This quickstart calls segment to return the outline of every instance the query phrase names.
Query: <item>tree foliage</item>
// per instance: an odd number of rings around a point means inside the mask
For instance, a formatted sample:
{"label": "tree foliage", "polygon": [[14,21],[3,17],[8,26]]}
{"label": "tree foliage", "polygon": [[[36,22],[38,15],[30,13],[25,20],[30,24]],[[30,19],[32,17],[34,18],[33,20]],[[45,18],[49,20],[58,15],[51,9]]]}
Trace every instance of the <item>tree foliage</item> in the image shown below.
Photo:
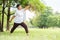
{"label": "tree foliage", "polygon": [[44,26],[44,28],[48,26],[47,24],[47,20],[50,15],[52,15],[52,9],[49,7],[45,7],[47,8],[43,11],[41,11],[43,12],[39,14],[41,15],[39,15],[34,19],[33,19],[32,23],[36,26],[40,28],[43,28]]}

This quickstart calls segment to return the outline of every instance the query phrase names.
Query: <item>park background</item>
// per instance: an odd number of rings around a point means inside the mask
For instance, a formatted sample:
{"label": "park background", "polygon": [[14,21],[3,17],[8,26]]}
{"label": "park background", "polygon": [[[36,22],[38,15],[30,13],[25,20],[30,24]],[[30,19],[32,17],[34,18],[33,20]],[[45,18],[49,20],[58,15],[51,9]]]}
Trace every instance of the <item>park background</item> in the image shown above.
{"label": "park background", "polygon": [[[3,40],[60,40],[60,7],[59,3],[60,1],[58,0],[0,0],[0,39]],[[17,4],[21,4],[23,7],[24,8],[26,4],[31,4],[32,7],[28,10],[26,12],[26,18],[25,22],[27,25],[29,29],[29,35],[30,33],[29,37],[27,37],[23,28],[19,26],[12,35],[9,35],[9,32],[11,28],[12,27],[14,22],[12,21],[13,22],[9,22],[10,17],[15,13],[16,7]]]}

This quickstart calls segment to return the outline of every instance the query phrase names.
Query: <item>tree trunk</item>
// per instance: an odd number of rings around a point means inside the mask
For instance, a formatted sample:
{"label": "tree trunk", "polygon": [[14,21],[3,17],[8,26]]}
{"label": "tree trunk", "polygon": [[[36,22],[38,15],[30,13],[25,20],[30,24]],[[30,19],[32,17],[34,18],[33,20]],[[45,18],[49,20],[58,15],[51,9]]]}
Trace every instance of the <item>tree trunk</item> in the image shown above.
{"label": "tree trunk", "polygon": [[9,31],[9,25],[10,13],[10,8],[11,2],[9,0],[8,6],[8,10],[7,21],[7,29],[5,30]]}
{"label": "tree trunk", "polygon": [[0,32],[3,32],[1,22],[0,20]]}
{"label": "tree trunk", "polygon": [[3,0],[3,4],[2,15],[2,31],[3,31],[4,19],[4,14],[5,4],[5,0]]}
{"label": "tree trunk", "polygon": [[0,14],[0,32],[3,32],[2,28],[1,19],[1,12]]}
{"label": "tree trunk", "polygon": [[10,12],[10,8],[8,8],[8,12],[7,19],[7,29],[5,30],[9,30],[9,24]]}

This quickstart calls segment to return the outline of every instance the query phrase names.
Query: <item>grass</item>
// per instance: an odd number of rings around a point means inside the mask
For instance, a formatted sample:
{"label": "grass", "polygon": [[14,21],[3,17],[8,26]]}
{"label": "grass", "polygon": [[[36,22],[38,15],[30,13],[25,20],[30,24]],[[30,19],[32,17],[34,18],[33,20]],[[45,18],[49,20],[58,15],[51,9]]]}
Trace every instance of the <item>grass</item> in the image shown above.
{"label": "grass", "polygon": [[18,27],[14,32],[13,34],[9,34],[11,33],[4,31],[6,32],[0,33],[0,40],[60,40],[60,29],[59,28],[51,29],[53,28],[45,29],[40,29],[30,28],[29,31],[29,36],[26,36],[24,29],[20,29],[22,28],[18,29]]}

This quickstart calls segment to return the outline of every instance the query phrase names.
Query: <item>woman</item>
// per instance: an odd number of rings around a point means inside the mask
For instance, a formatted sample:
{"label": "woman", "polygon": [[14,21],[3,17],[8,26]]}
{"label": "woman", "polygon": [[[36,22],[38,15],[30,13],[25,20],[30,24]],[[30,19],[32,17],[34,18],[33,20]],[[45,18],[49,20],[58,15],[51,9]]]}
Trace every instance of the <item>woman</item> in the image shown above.
{"label": "woman", "polygon": [[24,22],[26,16],[25,13],[26,10],[29,9],[30,6],[28,5],[27,4],[25,8],[21,8],[23,7],[19,4],[15,7],[17,7],[17,9],[15,13],[11,19],[9,21],[11,22],[14,18],[14,24],[10,32],[11,33],[13,33],[16,28],[20,25],[25,29],[27,36],[28,34],[28,30],[27,26]]}

